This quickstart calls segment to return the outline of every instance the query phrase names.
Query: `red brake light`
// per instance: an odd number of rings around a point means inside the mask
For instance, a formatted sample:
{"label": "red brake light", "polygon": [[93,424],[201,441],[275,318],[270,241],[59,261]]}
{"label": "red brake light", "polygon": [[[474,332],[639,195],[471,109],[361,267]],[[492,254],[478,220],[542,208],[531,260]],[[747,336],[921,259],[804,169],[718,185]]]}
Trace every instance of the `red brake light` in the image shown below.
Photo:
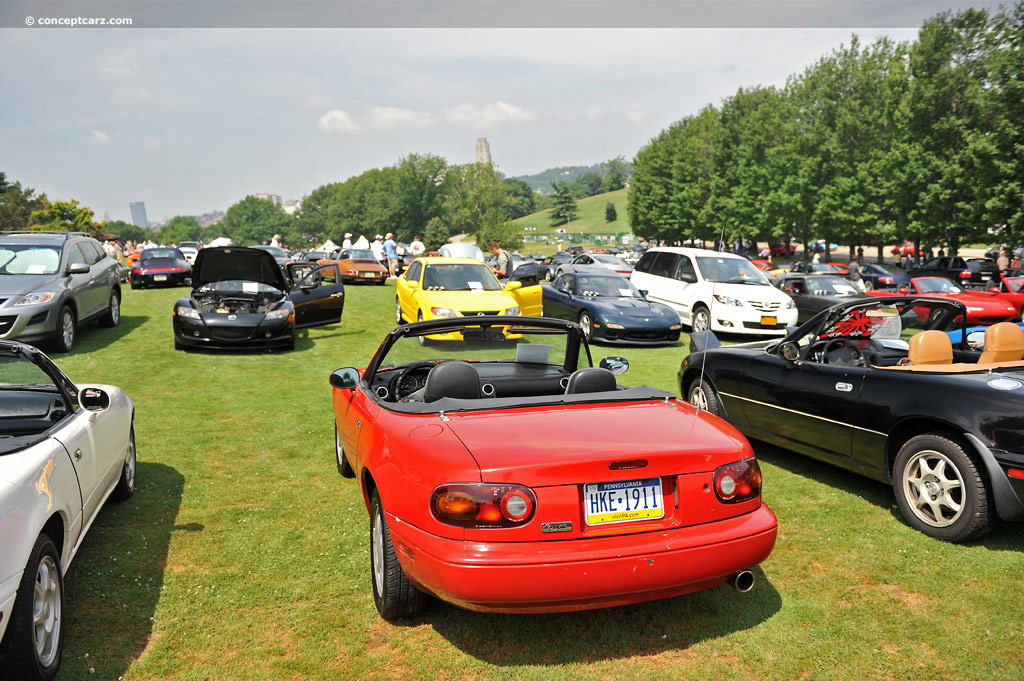
{"label": "red brake light", "polygon": [[885,283],[889,284],[894,283],[894,278],[890,277],[880,277],[879,280],[881,283]]}
{"label": "red brake light", "polygon": [[762,478],[759,466],[755,458],[720,466],[713,474],[713,485],[716,496],[723,503],[738,503],[755,498],[761,494]]}
{"label": "red brake light", "polygon": [[432,492],[430,503],[431,514],[440,522],[451,525],[477,528],[518,526],[530,520],[536,508],[536,499],[532,490],[521,485],[461,484],[441,485]]}
{"label": "red brake light", "polygon": [[971,270],[967,269],[960,272],[959,275],[960,278],[970,278],[972,274]]}
{"label": "red brake light", "polygon": [[1008,471],[1008,475],[1013,478],[1020,479],[1024,480],[1024,470],[1014,468],[1010,468]]}

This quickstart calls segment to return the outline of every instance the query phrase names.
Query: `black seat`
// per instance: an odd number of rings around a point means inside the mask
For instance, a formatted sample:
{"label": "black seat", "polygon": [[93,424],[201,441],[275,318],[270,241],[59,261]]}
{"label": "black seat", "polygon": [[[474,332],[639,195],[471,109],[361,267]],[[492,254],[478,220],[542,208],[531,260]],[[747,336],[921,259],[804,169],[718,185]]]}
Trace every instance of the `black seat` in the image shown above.
{"label": "black seat", "polygon": [[481,398],[479,380],[476,369],[470,363],[458,361],[450,361],[438,365],[432,368],[427,376],[424,388],[424,402],[432,402],[442,398],[477,399]]}
{"label": "black seat", "polygon": [[606,369],[598,367],[590,367],[577,370],[570,375],[566,389],[565,394],[575,394],[608,391],[613,391],[617,389],[615,375]]}

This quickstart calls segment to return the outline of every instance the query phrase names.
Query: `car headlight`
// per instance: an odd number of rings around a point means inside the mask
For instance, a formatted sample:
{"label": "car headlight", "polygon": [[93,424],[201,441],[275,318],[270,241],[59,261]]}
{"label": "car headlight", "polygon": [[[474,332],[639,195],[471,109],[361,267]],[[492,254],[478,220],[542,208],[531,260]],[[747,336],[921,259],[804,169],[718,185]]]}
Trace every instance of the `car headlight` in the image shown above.
{"label": "car headlight", "polygon": [[675,324],[671,326],[668,328],[671,330],[677,330],[681,329],[681,324]]}
{"label": "car headlight", "polygon": [[785,309],[792,309],[796,308],[795,302],[791,299],[786,303]]}
{"label": "car headlight", "polygon": [[51,301],[56,294],[53,292],[47,292],[43,293],[34,293],[26,295],[13,304],[15,306],[32,305],[45,303]]}
{"label": "car headlight", "polygon": [[722,304],[733,306],[743,306],[743,302],[736,298],[727,295],[719,294],[715,294],[714,297],[716,301]]}
{"label": "car headlight", "polygon": [[176,315],[183,318],[200,320],[201,316],[198,310],[188,306],[178,305],[175,309]]}
{"label": "car headlight", "polygon": [[620,324],[614,323],[605,323],[606,327],[613,329],[621,330],[624,329],[624,326]]}
{"label": "car headlight", "polygon": [[431,313],[437,317],[446,318],[453,318],[457,316],[457,314],[454,310],[449,308],[435,307],[431,307]]}
{"label": "car headlight", "polygon": [[503,313],[503,315],[508,316],[518,316],[520,313],[520,307],[511,307],[506,309]]}
{"label": "car headlight", "polygon": [[292,308],[288,307],[283,307],[266,313],[265,318],[266,321],[280,321],[288,318],[292,312]]}

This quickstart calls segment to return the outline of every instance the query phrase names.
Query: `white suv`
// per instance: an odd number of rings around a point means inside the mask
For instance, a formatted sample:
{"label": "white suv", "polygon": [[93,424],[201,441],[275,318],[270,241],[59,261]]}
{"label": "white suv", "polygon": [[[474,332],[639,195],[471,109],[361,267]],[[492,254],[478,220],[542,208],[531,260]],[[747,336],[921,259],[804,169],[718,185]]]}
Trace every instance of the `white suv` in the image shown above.
{"label": "white suv", "polygon": [[648,299],[668,305],[677,311],[682,322],[690,325],[693,331],[711,330],[722,333],[785,336],[786,327],[797,323],[798,312],[791,297],[774,287],[747,259],[732,254],[692,248],[662,247],[648,250],[636,265],[630,279],[638,289],[648,291]]}

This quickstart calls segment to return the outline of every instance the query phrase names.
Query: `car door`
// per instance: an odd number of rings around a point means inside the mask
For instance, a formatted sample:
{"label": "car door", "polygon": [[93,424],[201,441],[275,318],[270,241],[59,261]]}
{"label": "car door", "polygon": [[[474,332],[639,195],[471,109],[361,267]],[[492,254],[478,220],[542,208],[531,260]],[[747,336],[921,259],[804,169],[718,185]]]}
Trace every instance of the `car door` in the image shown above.
{"label": "car door", "polygon": [[575,274],[566,273],[556,279],[551,286],[545,287],[543,291],[544,301],[544,309],[546,316],[572,320],[576,320],[576,311],[573,299]]}
{"label": "car door", "polygon": [[340,321],[344,305],[344,288],[337,265],[332,263],[314,268],[302,277],[288,297],[296,307],[295,328],[305,328],[336,323]]}
{"label": "car door", "polygon": [[422,261],[414,261],[406,271],[396,280],[396,294],[403,317],[409,321],[417,321],[418,299],[421,289],[421,281],[424,269]]}
{"label": "car door", "polygon": [[769,433],[774,433],[786,439],[787,445],[810,456],[835,463],[848,460],[851,455],[852,436],[865,376],[870,368],[824,364],[810,359],[788,362],[775,352],[766,352],[748,362],[746,376],[741,388],[745,415],[750,426]]}
{"label": "car door", "polygon": [[[517,302],[520,309],[520,314],[524,316],[543,316],[544,292],[539,280],[537,264],[533,263],[524,263],[514,270],[505,288]],[[520,288],[509,287],[513,282],[520,282]]]}
{"label": "car door", "polygon": [[107,258],[105,253],[99,245],[90,241],[83,241],[78,243],[90,267],[90,273],[89,298],[92,304],[91,314],[97,314],[105,310],[109,302],[109,293],[116,278],[116,262]]}
{"label": "car door", "polygon": [[80,264],[90,267],[88,272],[68,274],[68,287],[71,291],[77,307],[77,316],[79,320],[85,319],[94,313],[98,307],[96,291],[97,287],[92,267],[89,262],[89,258],[81,248],[81,244],[76,242],[68,246],[65,264],[65,272],[69,272],[71,265]]}
{"label": "car door", "polygon": [[53,437],[65,447],[78,475],[83,507],[83,524],[87,525],[99,509],[107,492],[113,485],[122,468],[124,451],[117,444],[122,441],[127,446],[127,439],[120,434],[127,431],[122,415],[115,411],[92,412],[79,408],[73,415],[65,419],[61,426],[53,433]]}

